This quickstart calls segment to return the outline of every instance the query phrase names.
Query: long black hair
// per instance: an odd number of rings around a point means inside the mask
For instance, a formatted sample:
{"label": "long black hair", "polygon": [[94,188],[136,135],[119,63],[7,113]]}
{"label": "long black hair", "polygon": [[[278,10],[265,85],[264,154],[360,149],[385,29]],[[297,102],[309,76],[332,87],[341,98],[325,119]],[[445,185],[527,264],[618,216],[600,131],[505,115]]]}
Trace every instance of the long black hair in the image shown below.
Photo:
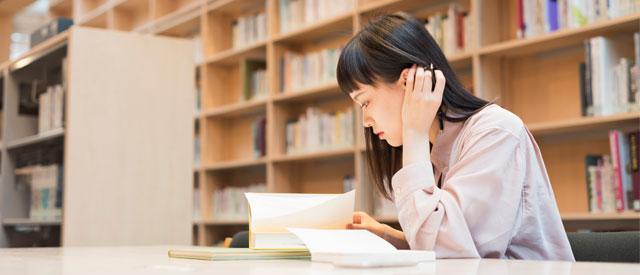
{"label": "long black hair", "polygon": [[[414,64],[425,67],[432,65],[443,72],[446,82],[441,106],[438,115],[442,126],[442,121],[459,122],[464,121],[491,103],[475,96],[465,89],[456,76],[442,51],[433,38],[428,32],[421,21],[405,12],[399,12],[381,16],[373,20],[351,39],[345,46],[340,55],[337,67],[337,78],[341,91],[347,95],[356,90],[362,84],[375,86],[375,82],[394,83],[399,79],[401,72]],[[402,166],[402,147],[393,147],[374,134],[372,127],[366,127],[365,134],[368,166],[378,190],[389,200],[393,191],[391,184],[391,178]]]}

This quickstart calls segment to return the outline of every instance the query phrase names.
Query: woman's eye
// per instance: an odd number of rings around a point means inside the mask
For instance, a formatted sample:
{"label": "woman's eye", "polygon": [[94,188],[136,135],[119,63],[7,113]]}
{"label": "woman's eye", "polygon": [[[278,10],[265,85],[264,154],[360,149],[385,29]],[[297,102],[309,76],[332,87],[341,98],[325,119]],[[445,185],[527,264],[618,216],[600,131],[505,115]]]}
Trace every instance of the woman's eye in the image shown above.
{"label": "woman's eye", "polygon": [[366,101],[364,102],[363,102],[361,106],[363,109],[367,107],[369,103],[370,102]]}

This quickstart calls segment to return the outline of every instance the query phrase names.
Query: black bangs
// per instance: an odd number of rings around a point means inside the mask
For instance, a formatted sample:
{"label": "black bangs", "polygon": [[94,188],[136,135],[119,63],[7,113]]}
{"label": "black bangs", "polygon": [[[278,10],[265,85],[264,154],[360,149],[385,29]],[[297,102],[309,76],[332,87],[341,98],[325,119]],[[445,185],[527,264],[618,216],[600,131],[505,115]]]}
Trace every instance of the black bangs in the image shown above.
{"label": "black bangs", "polygon": [[340,55],[337,65],[337,72],[336,72],[338,84],[342,92],[348,95],[359,88],[359,84],[373,85],[376,78],[376,74],[374,68],[365,55],[366,50],[362,48],[363,44],[359,39],[359,37],[353,37],[343,49]]}

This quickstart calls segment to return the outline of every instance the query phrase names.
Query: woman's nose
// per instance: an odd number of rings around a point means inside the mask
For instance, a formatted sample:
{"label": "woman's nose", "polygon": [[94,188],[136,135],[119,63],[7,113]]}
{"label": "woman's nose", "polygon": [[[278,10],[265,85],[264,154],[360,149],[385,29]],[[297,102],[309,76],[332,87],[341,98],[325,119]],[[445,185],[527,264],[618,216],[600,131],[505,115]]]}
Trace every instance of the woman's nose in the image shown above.
{"label": "woman's nose", "polygon": [[363,111],[362,114],[362,121],[363,127],[372,127],[373,125],[373,119],[368,115],[366,111]]}

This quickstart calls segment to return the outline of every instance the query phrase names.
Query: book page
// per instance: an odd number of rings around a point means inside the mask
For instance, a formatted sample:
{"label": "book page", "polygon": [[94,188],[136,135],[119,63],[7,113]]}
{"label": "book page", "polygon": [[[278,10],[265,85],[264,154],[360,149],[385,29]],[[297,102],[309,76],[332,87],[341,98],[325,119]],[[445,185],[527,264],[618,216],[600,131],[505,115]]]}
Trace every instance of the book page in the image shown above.
{"label": "book page", "polygon": [[293,228],[288,228],[289,231],[293,233],[304,242],[307,248],[312,254],[317,253],[388,253],[398,251],[395,247],[380,237],[366,230],[329,230],[315,229]]}
{"label": "book page", "polygon": [[245,194],[248,200],[251,214],[250,224],[252,232],[269,233],[288,233],[286,227],[314,228],[325,229],[343,229],[347,224],[352,222],[355,200],[355,191],[353,190],[343,194],[330,195],[310,194],[272,194],[250,193]]}

